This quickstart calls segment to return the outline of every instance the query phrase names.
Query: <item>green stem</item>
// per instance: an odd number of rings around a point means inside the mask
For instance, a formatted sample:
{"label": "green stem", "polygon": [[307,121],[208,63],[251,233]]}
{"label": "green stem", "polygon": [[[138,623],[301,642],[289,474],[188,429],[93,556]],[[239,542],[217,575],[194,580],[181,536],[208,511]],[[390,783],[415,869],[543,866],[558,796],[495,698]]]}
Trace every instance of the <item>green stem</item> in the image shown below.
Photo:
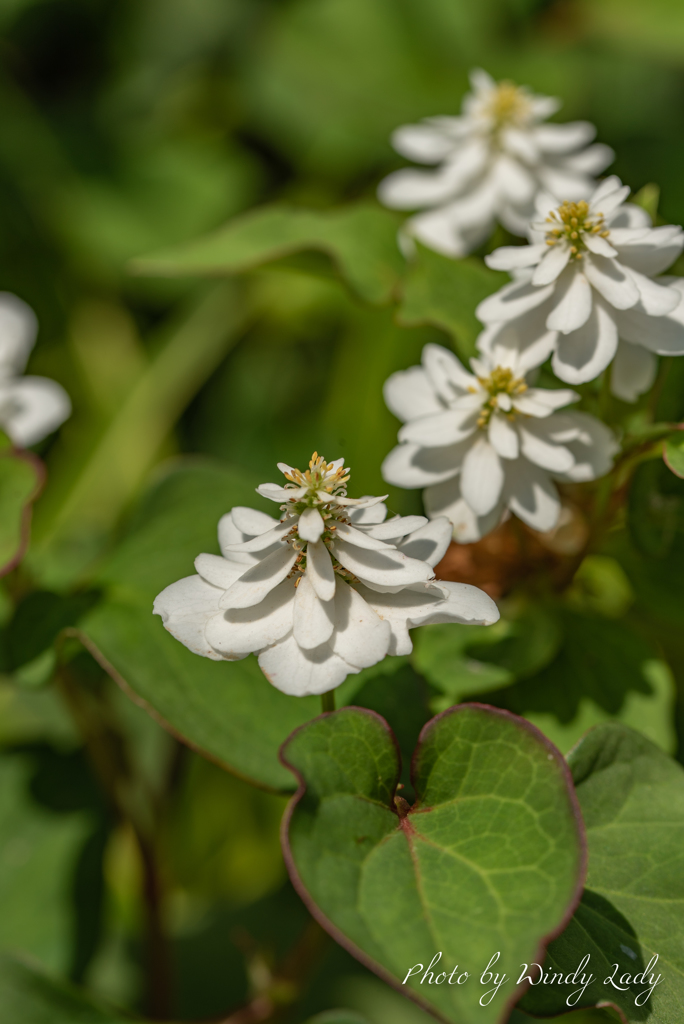
{"label": "green stem", "polygon": [[115,817],[130,824],[137,844],[142,870],[142,901],[145,918],[146,981],[146,1009],[151,1019],[166,1020],[170,1016],[171,994],[171,955],[163,918],[163,886],[157,858],[155,837],[157,826],[152,810],[153,801],[149,793],[139,792],[141,780],[134,777],[126,740],[105,697],[91,687],[85,689],[68,664],[60,664],[56,675],[57,686],[83,740],[94,773]]}
{"label": "green stem", "polygon": [[331,690],[321,695],[321,705],[323,713],[335,711],[335,690]]}
{"label": "green stem", "polygon": [[245,320],[237,284],[231,281],[212,287],[176,329],[143,372],[117,411],[60,505],[45,522],[46,516],[35,525],[31,567],[43,584],[60,586],[76,581],[100,553],[111,529],[158,457],[160,448],[182,412],[237,338]]}

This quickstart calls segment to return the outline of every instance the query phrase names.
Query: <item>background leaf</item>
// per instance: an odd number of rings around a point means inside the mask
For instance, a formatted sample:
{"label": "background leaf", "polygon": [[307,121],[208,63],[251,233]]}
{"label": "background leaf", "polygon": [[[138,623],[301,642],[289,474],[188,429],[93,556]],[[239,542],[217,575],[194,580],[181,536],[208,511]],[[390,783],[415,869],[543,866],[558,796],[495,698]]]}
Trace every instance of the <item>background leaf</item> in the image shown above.
{"label": "background leaf", "polygon": [[30,953],[52,970],[68,970],[73,925],[70,899],[77,855],[87,835],[89,824],[84,815],[74,814],[62,816],[35,803],[29,795],[29,783],[32,773],[30,764],[22,757],[4,754],[0,759],[0,906],[0,948]]}
{"label": "background leaf", "polygon": [[574,905],[582,873],[581,828],[561,757],[536,731],[504,713],[468,704],[435,719],[424,729],[413,761],[413,784],[419,801],[412,810],[394,793],[399,771],[394,738],[383,719],[353,707],[317,719],[296,732],[283,748],[283,759],[300,777],[303,785],[286,818],[286,854],[294,882],[320,921],[383,976],[399,984],[416,963],[427,964],[438,950],[445,955],[441,968],[449,974],[456,964],[473,975],[463,986],[425,987],[411,980],[412,992],[451,1021],[499,1021],[516,984],[512,982],[486,1009],[477,1004],[484,991],[476,982],[495,950],[502,951],[498,968],[512,977],[524,951],[536,951]]}
{"label": "background leaf", "polygon": [[[591,954],[591,970],[596,979],[578,1005],[588,1006],[601,1002],[615,1003],[629,1021],[675,1022],[679,1017],[684,999],[684,769],[638,733],[615,723],[606,723],[589,732],[569,758],[587,830],[589,865],[584,896],[565,932],[548,949],[548,967],[558,970],[576,966],[587,952]],[[635,999],[647,986],[627,983],[626,993],[602,984],[617,961],[622,973],[639,974],[657,954],[659,960],[648,972],[663,976],[646,1006],[635,1006]],[[523,998],[522,1007],[534,1013],[560,1013],[567,991],[560,998],[557,986],[536,986]]]}
{"label": "background leaf", "polygon": [[6,448],[0,451],[0,575],[4,575],[13,569],[21,559],[28,543],[31,513],[31,505],[40,491],[44,477],[43,467],[39,460],[27,453],[21,454]]}
{"label": "background leaf", "polygon": [[483,327],[475,316],[475,309],[480,301],[495,291],[509,280],[509,275],[489,269],[481,260],[472,257],[455,260],[434,252],[418,244],[416,257],[410,262],[398,311],[399,322],[407,326],[430,324],[446,331],[453,339],[460,358],[466,360],[475,354],[475,341]]}
{"label": "background leaf", "polygon": [[395,215],[379,207],[365,203],[331,211],[316,211],[276,205],[255,210],[206,237],[137,259],[132,267],[137,273],[159,275],[214,275],[239,273],[299,252],[316,251],[328,255],[342,276],[361,297],[372,303],[388,302],[404,264],[396,239],[399,220]]}
{"label": "background leaf", "polygon": [[123,1024],[131,1018],[98,1005],[92,998],[62,980],[54,979],[30,962],[0,953],[0,1024]]}

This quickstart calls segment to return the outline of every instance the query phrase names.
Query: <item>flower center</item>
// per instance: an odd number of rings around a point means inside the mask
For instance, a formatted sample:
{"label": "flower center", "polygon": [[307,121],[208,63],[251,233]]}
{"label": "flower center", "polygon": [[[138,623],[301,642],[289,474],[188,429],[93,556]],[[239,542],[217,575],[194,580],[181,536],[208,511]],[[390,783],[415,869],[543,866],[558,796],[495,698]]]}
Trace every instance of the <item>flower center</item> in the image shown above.
{"label": "flower center", "polygon": [[546,244],[551,247],[561,241],[567,241],[570,246],[571,258],[577,260],[581,259],[586,248],[585,238],[586,234],[594,234],[606,239],[609,235],[609,231],[605,227],[604,215],[598,213],[590,216],[589,204],[584,200],[577,202],[564,202],[546,218],[546,223],[552,226],[546,231]]}
{"label": "flower center", "polygon": [[[323,457],[314,452],[310,461],[308,470],[291,469],[284,473],[287,480],[286,488],[307,488],[307,494],[293,499],[281,507],[286,518],[300,515],[307,508],[316,507],[324,521],[324,531],[320,538],[328,549],[335,573],[348,582],[356,581],[356,577],[339,563],[330,550],[330,545],[334,538],[337,523],[351,524],[344,507],[336,502],[336,497],[346,497],[346,485],[350,478],[350,471],[338,459],[337,463],[328,464]],[[295,587],[306,570],[308,542],[299,536],[298,524],[294,524],[284,539],[297,553],[297,559],[287,578],[295,578]]]}
{"label": "flower center", "polygon": [[[319,506],[330,501],[334,502],[334,497],[346,497],[346,485],[350,478],[350,470],[340,464],[340,460],[336,463],[328,464],[323,457],[314,452],[310,461],[308,470],[303,472],[298,469],[291,469],[283,474],[288,481],[285,488],[307,488],[307,494],[296,499],[295,505],[303,505],[301,511],[305,507]],[[329,495],[328,499],[323,495]]]}
{"label": "flower center", "polygon": [[522,125],[528,120],[531,113],[531,106],[529,98],[525,91],[510,81],[501,81],[497,86],[485,107],[485,113],[493,119],[495,131],[507,125]]}
{"label": "flower center", "polygon": [[497,366],[492,371],[488,377],[478,377],[479,383],[489,396],[482,406],[476,425],[481,428],[487,426],[493,412],[500,411],[512,418],[516,415],[512,408],[512,398],[523,394],[527,389],[527,385],[523,377],[516,377],[510,368]]}

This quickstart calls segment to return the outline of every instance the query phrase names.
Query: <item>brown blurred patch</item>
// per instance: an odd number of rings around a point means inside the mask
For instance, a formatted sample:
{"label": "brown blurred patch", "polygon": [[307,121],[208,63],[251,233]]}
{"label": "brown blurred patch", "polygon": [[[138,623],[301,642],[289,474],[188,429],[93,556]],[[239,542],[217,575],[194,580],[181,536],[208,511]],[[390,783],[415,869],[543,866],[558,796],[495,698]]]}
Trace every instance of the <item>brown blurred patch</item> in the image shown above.
{"label": "brown blurred patch", "polygon": [[542,575],[554,589],[563,589],[571,580],[583,556],[589,537],[589,529],[583,512],[570,502],[564,502],[558,524],[553,530],[543,533],[531,530],[513,516],[479,541],[471,544],[452,543],[435,570],[438,579],[468,583],[479,587],[496,600],[508,592],[518,583],[530,577]]}

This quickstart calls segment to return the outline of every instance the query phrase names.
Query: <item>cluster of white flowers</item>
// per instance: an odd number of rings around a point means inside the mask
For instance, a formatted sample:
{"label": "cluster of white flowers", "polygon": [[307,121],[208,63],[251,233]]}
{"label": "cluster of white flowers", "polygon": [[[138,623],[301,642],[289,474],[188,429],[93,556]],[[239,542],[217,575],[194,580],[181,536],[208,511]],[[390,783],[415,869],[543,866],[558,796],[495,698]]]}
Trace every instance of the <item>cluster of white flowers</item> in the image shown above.
{"label": "cluster of white flowers", "polygon": [[612,361],[611,388],[615,396],[631,402],[652,385],[657,367],[656,355],[684,355],[684,278],[658,276],[672,264],[684,248],[684,233],[680,227],[669,225],[654,228],[646,211],[625,201],[630,191],[613,175],[600,184],[588,201],[555,203],[547,197],[538,197],[539,219],[530,224],[530,245],[499,248],[485,260],[492,268],[512,271],[514,280],[481,303],[476,312],[487,328],[477,343],[481,351],[502,344],[519,350],[544,344],[553,355],[552,370],[565,383],[580,384],[596,378]]}
{"label": "cluster of white flowers", "polygon": [[431,248],[450,256],[464,256],[488,239],[497,220],[512,233],[524,235],[534,211],[535,198],[542,189],[558,199],[580,200],[591,194],[595,176],[611,163],[614,151],[602,144],[589,145],[595,134],[594,126],[585,121],[563,124],[542,123],[562,105],[556,98],[540,96],[506,81],[497,83],[485,72],[477,68],[470,76],[473,91],[464,97],[461,117],[429,117],[419,124],[399,127],[391,139],[396,150],[408,158],[424,164],[439,164],[437,171],[400,170],[387,177],[379,186],[379,199],[391,208],[426,211],[407,220],[402,233],[404,240],[414,237]]}
{"label": "cluster of white flowers", "polygon": [[385,398],[389,408],[404,424],[399,433],[400,444],[385,459],[382,469],[385,480],[401,487],[424,487],[425,506],[429,516],[445,516],[451,521],[455,540],[464,543],[474,541],[498,525],[508,508],[534,529],[545,532],[555,526],[560,512],[560,501],[553,480],[588,481],[609,471],[616,446],[611,432],[601,421],[581,412],[555,412],[580,398],[574,391],[542,389],[529,385],[529,373],[539,362],[541,344],[520,350],[496,345],[472,361],[470,374],[450,351],[431,343],[423,349],[422,366],[393,374],[385,384]]}
{"label": "cluster of white flowers", "polygon": [[496,218],[512,232],[527,236],[530,244],[500,247],[484,259],[492,269],[509,271],[513,280],[479,304],[476,313],[485,328],[476,341],[479,354],[469,374],[452,354],[431,344],[424,349],[422,365],[393,375],[384,386],[387,405],[402,422],[398,445],[382,464],[385,480],[401,487],[423,487],[427,515],[449,517],[457,542],[475,541],[498,525],[509,509],[536,531],[553,529],[562,507],[554,481],[588,481],[609,472],[618,444],[604,423],[583,413],[556,411],[581,397],[570,390],[532,388],[537,369],[549,359],[559,381],[580,386],[606,373],[612,394],[631,403],[654,384],[658,355],[684,355],[684,277],[662,276],[684,249],[684,231],[675,225],[656,226],[642,207],[626,202],[630,190],[614,175],[597,184],[590,178],[613,158],[605,146],[579,150],[594,136],[592,125],[552,125],[539,123],[557,108],[556,103],[476,71],[471,77],[474,92],[465,98],[462,118],[432,118],[420,125],[400,128],[394,138],[397,149],[425,162],[445,161],[437,173],[401,170],[381,183],[380,196],[389,205],[407,208],[429,205],[431,210],[409,220],[403,230],[446,255],[460,256],[487,238]]}
{"label": "cluster of white flowers", "polygon": [[28,446],[37,443],[62,424],[71,413],[71,403],[64,389],[52,379],[36,376],[22,376],[37,334],[37,319],[29,306],[15,295],[8,293],[0,293],[0,427],[17,446]]}
{"label": "cluster of white flowers", "polygon": [[162,617],[165,627],[193,652],[215,660],[239,660],[254,652],[268,681],[283,692],[294,695],[322,694],[340,685],[347,676],[379,662],[386,656],[411,653],[410,627],[429,622],[493,623],[500,616],[495,604],[485,593],[470,585],[434,581],[433,566],[441,559],[451,539],[451,525],[445,517],[428,520],[421,516],[387,518],[383,497],[348,498],[345,489],[350,476],[342,458],[329,464],[315,453],[305,473],[279,463],[288,483],[260,485],[258,493],[280,504],[280,521],[249,507],[236,507],[219,521],[220,556],[201,553],[194,564],[198,573],[170,585],[155,599],[154,612]]}
{"label": "cluster of white flowers", "polygon": [[213,659],[237,660],[254,651],[267,678],[285,694],[322,694],[387,655],[411,652],[410,627],[429,622],[493,623],[499,617],[495,604],[474,586],[435,581],[433,569],[454,537],[461,544],[478,540],[512,512],[535,531],[549,531],[559,523],[562,507],[556,483],[592,481],[610,471],[618,446],[612,431],[594,416],[565,409],[581,397],[569,388],[534,386],[539,367],[550,359],[553,372],[562,382],[581,386],[606,372],[614,395],[633,402],[654,383],[658,355],[684,355],[684,278],[662,276],[684,249],[684,233],[678,226],[654,226],[643,209],[626,201],[630,191],[614,175],[597,184],[594,178],[614,157],[609,147],[590,144],[596,130],[585,121],[562,125],[543,123],[560,104],[474,70],[461,117],[438,117],[398,129],[392,141],[401,153],[420,162],[441,165],[435,171],[400,170],[380,183],[380,198],[390,207],[425,210],[404,223],[399,243],[410,254],[414,238],[451,257],[463,255],[488,238],[497,220],[530,244],[500,247],[485,259],[489,267],[510,272],[513,280],[480,303],[476,312],[484,327],[468,371],[450,351],[431,343],[423,349],[422,364],[391,375],[384,387],[386,404],[402,422],[397,445],[382,464],[383,478],[400,487],[423,488],[427,516],[388,517],[383,497],[351,499],[345,494],[349,475],[341,459],[329,464],[315,454],[305,474],[279,463],[288,483],[261,485],[260,494],[282,504],[279,521],[249,508],[235,508],[218,523],[222,556],[203,554],[196,561],[197,575],[173,583],[157,597],[154,608],[168,630],[194,652]]}

